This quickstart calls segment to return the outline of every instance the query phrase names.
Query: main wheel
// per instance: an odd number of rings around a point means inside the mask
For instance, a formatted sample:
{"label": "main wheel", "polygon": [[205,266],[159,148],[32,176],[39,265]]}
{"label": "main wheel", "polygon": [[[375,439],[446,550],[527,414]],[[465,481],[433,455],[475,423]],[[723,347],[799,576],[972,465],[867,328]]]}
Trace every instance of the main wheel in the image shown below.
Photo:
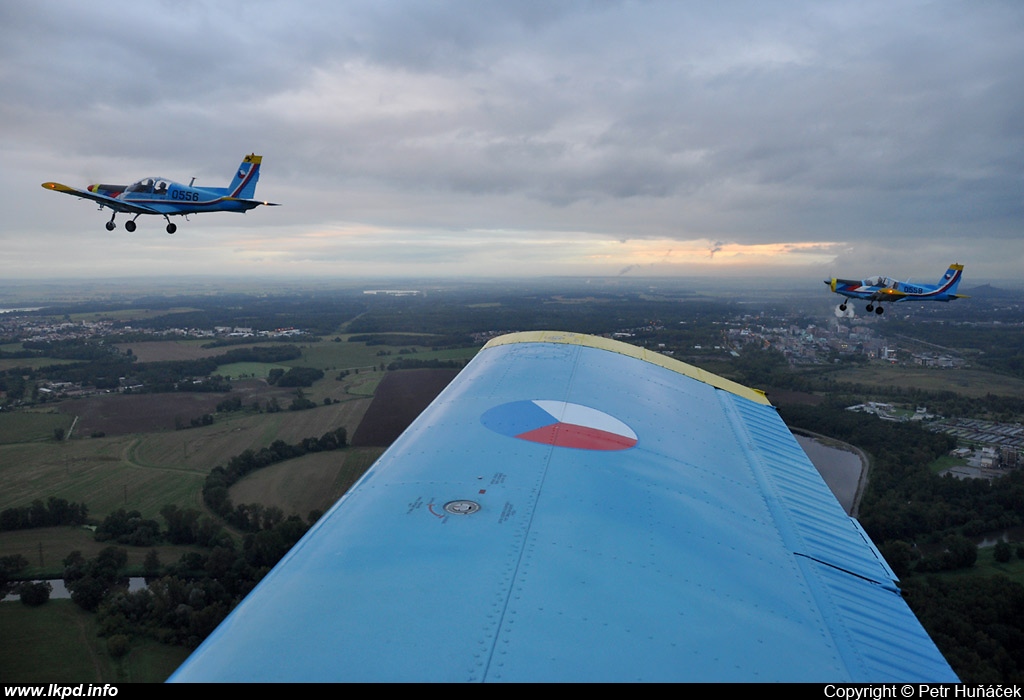
{"label": "main wheel", "polygon": [[130,233],[135,231],[137,227],[135,221],[130,220],[125,223],[126,230]]}
{"label": "main wheel", "polygon": [[847,308],[847,304],[843,303],[839,305],[839,307],[840,311],[844,311],[845,312]]}
{"label": "main wheel", "polygon": [[884,312],[884,308],[880,306],[879,306],[875,308],[875,313],[879,315],[880,315]]}
{"label": "main wheel", "polygon": [[166,230],[168,234],[173,234],[175,233],[177,228],[175,224],[173,223],[168,223],[166,227]]}
{"label": "main wheel", "polygon": [[115,222],[111,220],[111,221],[106,222],[105,226],[106,230],[111,231],[113,231],[116,227],[116,226]]}
{"label": "main wheel", "polygon": [[874,310],[874,308],[873,304],[869,303],[866,308],[866,311],[870,312]]}

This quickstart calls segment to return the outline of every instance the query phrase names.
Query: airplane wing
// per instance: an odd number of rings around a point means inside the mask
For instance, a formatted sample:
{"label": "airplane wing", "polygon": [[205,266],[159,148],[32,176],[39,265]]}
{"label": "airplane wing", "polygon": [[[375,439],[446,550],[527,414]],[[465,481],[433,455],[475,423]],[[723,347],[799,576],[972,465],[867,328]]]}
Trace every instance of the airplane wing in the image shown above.
{"label": "airplane wing", "polygon": [[892,572],[856,522],[846,515],[764,394],[655,353],[611,340],[569,333],[537,332],[507,335],[490,342],[361,479],[312,529],[177,671],[170,681],[957,681],[956,676],[901,597]]}
{"label": "airplane wing", "polygon": [[54,182],[42,183],[42,188],[67,194],[97,202],[102,206],[108,207],[118,212],[123,212],[139,214],[159,214],[160,212],[152,208],[130,203],[87,190],[82,190]]}

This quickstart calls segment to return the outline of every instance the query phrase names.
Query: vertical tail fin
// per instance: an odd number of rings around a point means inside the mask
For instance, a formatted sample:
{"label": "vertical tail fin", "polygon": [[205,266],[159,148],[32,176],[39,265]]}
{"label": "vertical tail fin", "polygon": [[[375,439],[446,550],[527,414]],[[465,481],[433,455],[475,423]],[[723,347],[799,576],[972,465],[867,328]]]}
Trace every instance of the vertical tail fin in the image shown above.
{"label": "vertical tail fin", "polygon": [[227,189],[228,196],[244,199],[250,199],[254,198],[256,184],[259,178],[259,172],[262,159],[260,155],[251,154],[245,156]]}
{"label": "vertical tail fin", "polygon": [[954,295],[962,279],[963,265],[958,264],[951,264],[941,279],[937,282],[937,288],[950,296]]}

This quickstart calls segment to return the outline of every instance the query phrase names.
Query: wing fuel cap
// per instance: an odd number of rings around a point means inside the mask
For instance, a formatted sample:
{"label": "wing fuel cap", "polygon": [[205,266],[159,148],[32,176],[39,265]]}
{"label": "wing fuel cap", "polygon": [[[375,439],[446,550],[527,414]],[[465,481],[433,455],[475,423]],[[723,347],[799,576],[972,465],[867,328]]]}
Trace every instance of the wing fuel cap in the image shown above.
{"label": "wing fuel cap", "polygon": [[444,510],[451,514],[462,515],[466,515],[474,513],[480,510],[480,505],[475,502],[467,500],[455,500],[449,502],[444,505]]}

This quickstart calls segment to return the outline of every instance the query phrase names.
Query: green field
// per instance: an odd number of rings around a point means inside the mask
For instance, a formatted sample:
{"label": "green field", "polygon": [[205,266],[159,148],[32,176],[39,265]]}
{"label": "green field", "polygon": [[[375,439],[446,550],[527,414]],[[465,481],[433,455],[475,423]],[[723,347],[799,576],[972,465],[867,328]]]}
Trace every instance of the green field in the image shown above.
{"label": "green field", "polygon": [[258,503],[281,508],[285,516],[294,515],[306,519],[311,510],[325,511],[333,505],[383,452],[383,448],[348,448],[341,451],[324,452],[305,455],[300,458],[276,464],[249,475],[230,488],[230,495],[234,503]]}
{"label": "green field", "polygon": [[279,368],[286,371],[290,368],[288,364],[276,363],[246,362],[237,362],[218,366],[215,373],[230,379],[253,378],[257,378],[266,379],[272,369]]}
{"label": "green field", "polygon": [[83,321],[94,322],[106,320],[113,321],[131,321],[146,320],[172,314],[201,311],[201,309],[193,307],[175,307],[163,309],[146,309],[127,307],[129,308],[93,312],[75,313],[69,315],[69,320],[75,323],[79,323]]}
{"label": "green field", "polygon": [[121,659],[113,659],[107,651],[107,639],[96,636],[95,615],[84,612],[69,600],[52,600],[38,608],[29,608],[18,602],[0,603],[0,655],[0,678],[5,683],[82,683],[162,682],[187,658],[188,650],[182,647],[159,644],[151,640],[134,640],[129,655]]}
{"label": "green field", "polygon": [[[278,390],[282,411],[274,413],[243,411],[216,414],[213,425],[182,430],[162,430],[94,438],[83,437],[77,429],[72,440],[56,441],[53,430],[70,428],[74,416],[40,411],[0,412],[0,509],[23,507],[52,496],[88,505],[90,518],[98,522],[117,509],[137,510],[146,518],[161,520],[159,512],[166,505],[205,510],[200,491],[208,471],[246,450],[258,450],[279,439],[291,444],[344,426],[350,437],[355,433],[383,373],[365,370],[337,381],[335,371],[301,392],[316,403],[316,408],[300,411],[286,410],[296,390]],[[275,465],[272,474],[294,472],[303,476],[280,481],[291,486],[252,500],[307,516],[311,510],[326,510],[379,455],[381,450],[348,449]],[[21,554],[31,562],[27,575],[59,575],[63,558],[76,549],[91,557],[107,544],[95,542],[90,530],[79,528],[46,528],[24,531],[0,532],[0,555]],[[305,350],[314,352],[320,362],[341,364],[346,358],[362,362],[376,356],[361,343],[324,343]],[[178,560],[185,549],[160,545],[160,557],[167,564]],[[140,567],[148,549],[129,547],[129,567]],[[165,345],[160,352],[171,353],[197,347],[194,343]],[[102,406],[130,398],[115,396],[103,397]],[[319,474],[316,488],[306,483],[310,473]],[[245,479],[235,488],[252,490]],[[153,395],[151,400],[160,402],[163,395]]]}
{"label": "green field", "polygon": [[954,467],[966,465],[968,460],[950,455],[945,455],[929,465],[929,470],[933,473],[937,474]]}
{"label": "green field", "polygon": [[[117,509],[139,510],[143,517],[162,521],[159,510],[168,504],[206,511],[200,493],[208,471],[247,449],[258,450],[279,439],[291,444],[343,427],[353,436],[383,375],[377,368],[383,359],[363,344],[324,341],[303,347],[304,356],[294,364],[325,368],[325,377],[300,392],[317,404],[315,408],[299,411],[286,410],[297,390],[266,387],[285,409],[275,413],[244,411],[216,413],[213,425],[179,430],[168,429],[89,438],[76,429],[72,440],[55,440],[55,429],[69,430],[76,416],[48,411],[0,412],[0,509],[25,506],[52,496],[87,504],[91,520],[98,522]],[[0,678],[7,682],[97,682],[162,681],[185,659],[188,650],[133,638],[129,655],[120,660],[109,657],[106,639],[96,636],[95,617],[66,600],[53,600],[39,608],[28,608],[17,602],[0,603]],[[325,511],[379,458],[382,448],[348,448],[285,461],[249,475],[231,488],[235,502],[256,502],[307,518],[312,510]],[[77,549],[90,559],[111,543],[96,541],[90,527],[51,527],[0,533],[0,556],[21,555],[30,563],[21,576],[54,577],[61,575],[64,557]],[[139,397],[112,395],[76,407],[136,419],[123,406],[138,406]],[[147,349],[159,359],[183,358],[209,352],[194,341],[156,343]],[[240,363],[220,368],[228,376],[251,375],[264,378],[274,364]],[[149,547],[128,547],[128,573],[140,574]],[[189,547],[162,545],[154,548],[165,565],[177,562]],[[337,369],[362,367],[339,380]],[[251,398],[254,384],[250,381],[240,393]],[[152,395],[151,401],[169,403],[165,395]]]}
{"label": "green field", "polygon": [[860,368],[838,370],[831,375],[836,382],[849,382],[867,386],[913,388],[932,392],[949,391],[969,397],[978,398],[988,394],[1024,398],[1024,380],[981,370],[967,369],[945,369],[921,368],[879,363]]}
{"label": "green field", "polygon": [[55,430],[62,430],[66,433],[73,423],[73,417],[53,412],[21,411],[5,411],[0,413],[0,445],[17,443],[50,441],[55,443]]}
{"label": "green field", "polygon": [[37,369],[43,367],[66,364],[73,364],[75,360],[60,359],[45,357],[17,358],[0,359],[0,371],[5,371],[10,369],[21,368]]}

